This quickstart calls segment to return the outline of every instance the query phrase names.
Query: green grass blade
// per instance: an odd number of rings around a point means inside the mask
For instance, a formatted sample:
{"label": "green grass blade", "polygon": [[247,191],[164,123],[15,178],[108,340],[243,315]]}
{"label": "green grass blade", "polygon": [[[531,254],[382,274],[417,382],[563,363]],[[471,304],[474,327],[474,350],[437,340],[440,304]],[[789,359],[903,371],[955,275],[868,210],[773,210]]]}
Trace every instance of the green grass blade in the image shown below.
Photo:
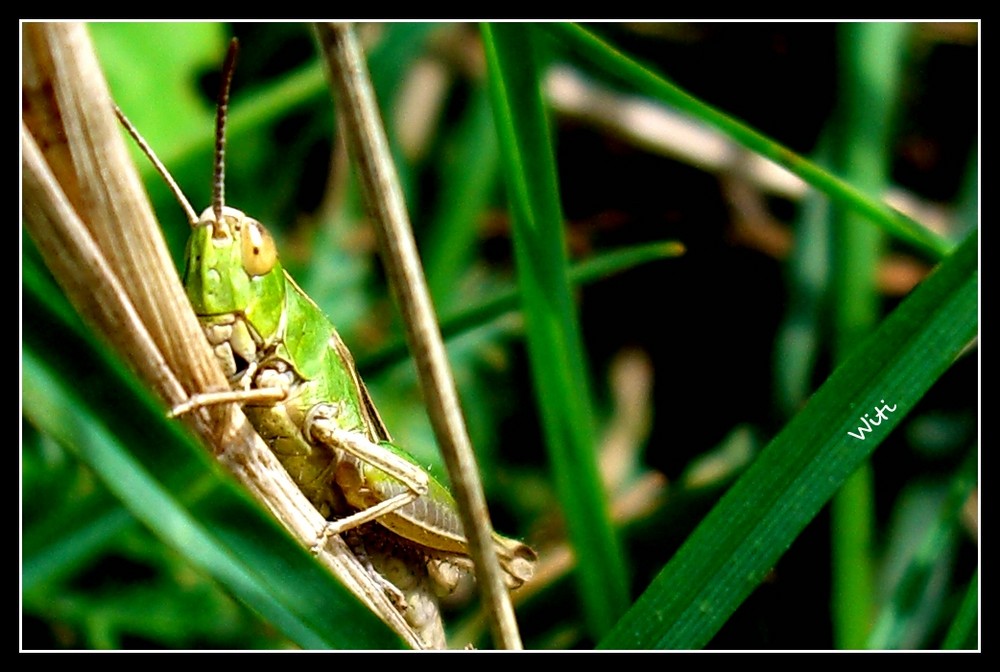
{"label": "green grass blade", "polygon": [[[795,243],[785,269],[788,285],[786,308],[774,349],[775,406],[783,418],[790,418],[802,405],[813,390],[813,372],[821,350],[824,300],[828,293],[830,269],[829,201],[814,193],[806,196],[794,225]],[[829,153],[821,149],[819,154],[824,157]]]}
{"label": "green grass blade", "polygon": [[532,372],[556,486],[578,562],[575,577],[588,628],[595,637],[607,631],[628,605],[628,589],[622,550],[609,521],[605,498],[596,463],[594,420],[579,328],[569,286],[561,209],[552,149],[541,97],[532,25],[522,24],[495,24],[482,27],[489,68],[491,91],[514,228],[515,252]]}
{"label": "green grass blade", "polygon": [[446,156],[448,160],[440,169],[442,189],[426,240],[421,246],[430,291],[438,311],[455,304],[455,289],[461,281],[461,276],[469,267],[476,245],[477,223],[499,181],[499,153],[488,93],[481,85],[471,92],[468,107],[456,131],[451,150]]}
{"label": "green grass blade", "polygon": [[[892,124],[907,26],[899,23],[862,23],[839,26],[841,60],[840,100],[835,135],[836,157],[839,170],[853,184],[872,194],[883,193],[888,183]],[[841,649],[863,648],[875,609],[873,599],[875,585],[873,560],[874,506],[874,472],[867,462],[848,480],[833,501],[831,509],[833,584],[832,593],[835,646]],[[833,210],[834,352],[838,361],[844,358],[863,337],[872,331],[882,314],[876,274],[883,247],[883,235],[862,213],[838,207]]]}
{"label": "green grass blade", "polygon": [[48,587],[69,576],[88,559],[97,554],[113,539],[135,524],[135,520],[128,512],[108,496],[84,500],[82,507],[78,501],[74,501],[69,505],[57,507],[42,521],[25,530],[22,539],[21,589],[24,595],[38,594],[44,600]]}
{"label": "green grass blade", "polygon": [[919,517],[927,521],[921,541],[912,552],[892,595],[882,610],[871,630],[871,635],[865,644],[867,648],[877,650],[922,648],[927,633],[936,622],[941,603],[940,593],[943,587],[941,577],[947,573],[941,569],[953,562],[958,539],[961,533],[961,510],[977,483],[977,465],[973,454],[961,466],[951,482],[933,514]]}
{"label": "green grass blade", "polygon": [[[905,416],[977,335],[978,278],[977,265],[978,236],[974,232],[932,273],[828,379],[804,408],[761,453],[749,469],[715,506],[608,637],[601,641],[601,648],[699,648],[705,645],[763,578],[796,537],[850,475]],[[886,403],[896,409],[861,441],[847,433],[858,433],[859,418]]]}
{"label": "green grass blade", "polygon": [[962,649],[978,649],[980,645],[978,637],[979,610],[978,587],[978,570],[970,583],[955,618],[947,632],[942,648],[947,650]]}
{"label": "green grass blade", "polygon": [[737,142],[786,168],[833,199],[870,218],[872,222],[894,236],[939,259],[952,248],[952,244],[915,221],[845,181],[744,124],[696,98],[662,76],[648,69],[584,28],[575,24],[551,23],[543,25],[554,37],[592,65],[641,92],[691,115],[717,128]]}
{"label": "green grass blade", "polygon": [[[34,426],[77,454],[137,519],[201,570],[214,577],[265,620],[305,648],[399,648],[402,643],[243,492],[175,422],[166,420],[162,410],[128,374],[70,333],[29,284],[26,288],[25,347],[22,354],[23,414]],[[59,568],[48,552],[60,553],[54,545],[35,544],[23,558],[29,588],[43,585]]]}

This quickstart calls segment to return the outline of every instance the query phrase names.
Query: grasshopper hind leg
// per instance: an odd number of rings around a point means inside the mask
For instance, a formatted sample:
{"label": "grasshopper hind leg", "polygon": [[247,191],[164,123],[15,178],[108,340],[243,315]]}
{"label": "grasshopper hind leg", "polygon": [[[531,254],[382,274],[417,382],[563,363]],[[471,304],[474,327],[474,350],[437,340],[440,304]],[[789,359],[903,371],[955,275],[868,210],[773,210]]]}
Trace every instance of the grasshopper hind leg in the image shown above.
{"label": "grasshopper hind leg", "polygon": [[[343,413],[339,405],[322,403],[312,407],[305,417],[303,433],[307,439],[337,451],[341,463],[357,465],[361,469],[372,467],[399,481],[404,487],[403,491],[370,507],[362,509],[336,521],[329,526],[330,534],[337,534],[378,519],[401,508],[427,494],[429,478],[423,470],[374,443],[361,431],[342,428],[337,420]],[[343,488],[346,483],[343,479],[337,484]]]}

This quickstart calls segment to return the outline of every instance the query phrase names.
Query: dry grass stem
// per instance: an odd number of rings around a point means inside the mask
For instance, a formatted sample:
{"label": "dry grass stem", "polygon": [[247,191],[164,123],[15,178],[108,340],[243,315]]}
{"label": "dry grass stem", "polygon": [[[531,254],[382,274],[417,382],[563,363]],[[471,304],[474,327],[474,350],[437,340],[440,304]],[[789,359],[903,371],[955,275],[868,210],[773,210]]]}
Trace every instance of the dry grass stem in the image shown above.
{"label": "dry grass stem", "polygon": [[316,29],[353,156],[357,164],[369,209],[373,217],[389,282],[404,318],[409,346],[414,357],[429,415],[449,473],[484,602],[488,605],[494,639],[499,648],[518,649],[522,646],[511,603],[494,550],[491,525],[477,466],[458,401],[457,393],[419,259],[402,193],[388,147],[362,51],[351,27],[345,24],[317,24]]}
{"label": "dry grass stem", "polygon": [[[22,161],[25,225],[55,276],[78,311],[101,337],[129,364],[169,408],[187,399],[190,394],[229,388],[184,293],[114,115],[111,98],[85,26],[71,23],[23,24]],[[183,419],[224,466],[306,547],[312,547],[327,522],[310,504],[236,406],[222,405],[187,413]],[[319,559],[354,594],[414,648],[422,644],[381,589],[339,537],[333,537],[318,554]]]}

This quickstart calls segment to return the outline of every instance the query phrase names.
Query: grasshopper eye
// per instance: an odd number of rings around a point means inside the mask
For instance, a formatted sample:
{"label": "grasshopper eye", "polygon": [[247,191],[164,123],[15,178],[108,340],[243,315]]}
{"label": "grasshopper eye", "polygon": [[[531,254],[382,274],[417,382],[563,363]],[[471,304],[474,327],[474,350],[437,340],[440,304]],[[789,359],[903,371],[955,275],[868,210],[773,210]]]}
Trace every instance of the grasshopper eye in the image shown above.
{"label": "grasshopper eye", "polygon": [[246,220],[246,224],[242,238],[242,264],[245,271],[252,276],[261,276],[271,271],[277,260],[277,253],[273,239],[260,223],[253,220]]}

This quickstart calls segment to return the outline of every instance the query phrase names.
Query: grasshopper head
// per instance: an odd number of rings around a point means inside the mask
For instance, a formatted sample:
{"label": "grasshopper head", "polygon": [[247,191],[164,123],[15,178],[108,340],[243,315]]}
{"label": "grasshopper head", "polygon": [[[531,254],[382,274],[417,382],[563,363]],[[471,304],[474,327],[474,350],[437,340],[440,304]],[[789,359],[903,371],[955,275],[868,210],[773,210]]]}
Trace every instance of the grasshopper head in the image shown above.
{"label": "grasshopper head", "polygon": [[218,218],[213,208],[206,209],[193,229],[187,247],[184,280],[185,289],[195,311],[201,317],[234,314],[243,316],[264,340],[277,332],[284,302],[283,270],[278,260],[274,241],[260,222],[233,208],[223,207]]}

